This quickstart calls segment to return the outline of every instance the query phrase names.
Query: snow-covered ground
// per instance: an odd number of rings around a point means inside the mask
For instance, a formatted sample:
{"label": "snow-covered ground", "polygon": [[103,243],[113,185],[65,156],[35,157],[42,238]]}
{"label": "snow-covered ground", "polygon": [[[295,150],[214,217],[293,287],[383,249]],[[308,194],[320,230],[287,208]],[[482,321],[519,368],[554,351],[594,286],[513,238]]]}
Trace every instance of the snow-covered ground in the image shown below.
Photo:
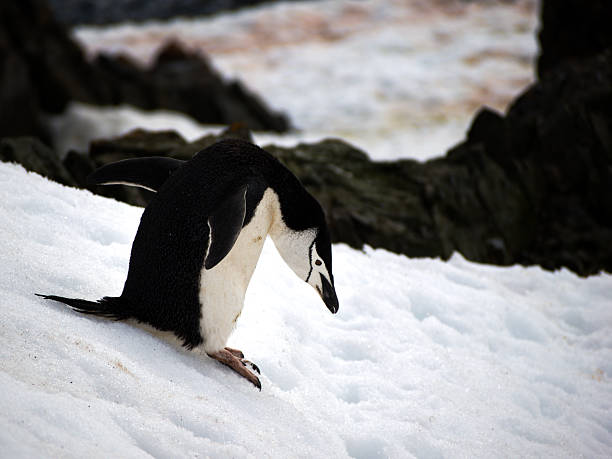
{"label": "snow-covered ground", "polygon": [[455,255],[448,263],[433,259],[410,259],[381,250],[356,251],[343,245],[334,245],[334,269],[341,310],[331,316],[315,292],[289,270],[268,241],[247,293],[246,305],[230,344],[241,349],[262,368],[262,392],[210,358],[184,350],[136,326],[80,315],[57,303],[34,297],[34,292],[92,298],[120,294],[141,209],[50,182],[15,165],[0,163],[0,444],[1,458],[55,457],[353,457],[357,458],[522,457],[612,457],[612,275],[599,275],[584,279],[564,270],[552,273],[536,268],[482,266]]}
{"label": "snow-covered ground", "polygon": [[[461,0],[418,1],[388,0],[323,0],[314,2],[278,3],[207,18],[75,29],[75,35],[91,56],[99,52],[126,53],[144,64],[149,63],[161,45],[171,39],[178,39],[192,49],[204,51],[224,76],[241,78],[275,109],[285,111],[299,131],[284,138],[266,138],[282,143],[319,139],[325,136],[339,136],[361,147],[376,159],[407,157],[423,159],[441,155],[450,147],[461,140],[475,111],[484,104],[503,111],[512,98],[533,80],[533,64],[537,51],[536,33],[537,15],[535,0],[465,2]],[[84,131],[70,120],[96,112],[77,105],[58,123],[65,127],[58,137],[63,149],[81,145],[80,138],[98,134],[96,125],[92,131]],[[170,116],[164,123],[167,128],[187,129],[184,122]],[[113,135],[124,131],[118,123],[112,123]],[[136,124],[145,127],[149,118],[144,116]],[[134,111],[128,118],[134,119],[139,113]]]}

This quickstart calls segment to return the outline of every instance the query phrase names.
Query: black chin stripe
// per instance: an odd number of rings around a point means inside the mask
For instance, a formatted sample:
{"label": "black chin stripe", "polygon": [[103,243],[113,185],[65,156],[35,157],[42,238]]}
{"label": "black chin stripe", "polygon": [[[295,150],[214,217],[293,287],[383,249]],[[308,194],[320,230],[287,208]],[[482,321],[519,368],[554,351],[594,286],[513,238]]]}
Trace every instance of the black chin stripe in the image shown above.
{"label": "black chin stripe", "polygon": [[315,243],[315,241],[313,241],[309,248],[309,263],[310,269],[307,277],[305,281],[307,284],[308,282],[313,270],[312,263],[312,250]]}

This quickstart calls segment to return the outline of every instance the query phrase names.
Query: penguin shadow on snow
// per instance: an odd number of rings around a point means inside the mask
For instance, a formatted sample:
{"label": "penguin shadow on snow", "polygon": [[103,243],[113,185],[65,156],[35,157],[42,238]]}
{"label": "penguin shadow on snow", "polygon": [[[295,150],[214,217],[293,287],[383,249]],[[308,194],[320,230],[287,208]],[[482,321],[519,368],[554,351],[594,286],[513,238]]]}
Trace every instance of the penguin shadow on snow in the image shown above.
{"label": "penguin shadow on snow", "polygon": [[122,184],[142,187],[158,192],[143,212],[132,247],[127,277],[120,297],[104,297],[96,301],[36,294],[46,299],[62,302],[78,312],[135,323],[167,342],[201,352],[229,367],[261,390],[257,366],[245,359],[241,351],[225,346],[242,310],[246,291],[267,235],[271,237],[282,258],[300,279],[312,286],[332,313],[338,312],[338,301],[334,286],[330,237],[322,208],[289,170],[271,155],[255,145],[239,140],[223,140],[201,151],[188,161],[159,157],[130,159],[106,165],[94,172],[89,178],[90,183],[99,185]]}

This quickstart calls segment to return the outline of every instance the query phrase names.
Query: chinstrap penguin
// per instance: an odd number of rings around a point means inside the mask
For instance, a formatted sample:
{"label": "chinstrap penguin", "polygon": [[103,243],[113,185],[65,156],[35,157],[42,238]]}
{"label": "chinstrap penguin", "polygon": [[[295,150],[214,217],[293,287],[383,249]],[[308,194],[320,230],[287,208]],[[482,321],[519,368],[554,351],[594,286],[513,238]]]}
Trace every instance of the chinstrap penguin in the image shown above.
{"label": "chinstrap penguin", "polygon": [[[330,237],[322,208],[289,170],[267,152],[247,142],[236,140],[223,140],[201,151],[188,161],[160,158],[141,158],[122,161],[102,167],[91,176],[90,181],[99,184],[121,183],[144,187],[158,192],[144,211],[132,247],[128,274],[121,296],[92,301],[49,295],[39,295],[68,305],[76,311],[121,320],[134,319],[160,330],[173,332],[187,349],[203,348],[207,355],[228,366],[261,389],[260,380],[247,367],[242,352],[225,346],[242,309],[246,290],[268,233],[284,260],[301,279],[315,288],[330,311],[337,313],[338,302],[334,286]],[[257,366],[250,364],[251,368],[259,373]]]}

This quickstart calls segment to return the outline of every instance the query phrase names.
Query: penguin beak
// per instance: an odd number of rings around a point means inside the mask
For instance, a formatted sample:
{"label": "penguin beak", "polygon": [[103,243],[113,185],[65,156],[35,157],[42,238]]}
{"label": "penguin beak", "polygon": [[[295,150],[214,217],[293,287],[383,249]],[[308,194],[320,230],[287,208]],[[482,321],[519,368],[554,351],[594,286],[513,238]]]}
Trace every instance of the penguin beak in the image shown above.
{"label": "penguin beak", "polygon": [[339,307],[337,296],[334,288],[326,278],[321,274],[320,274],[322,285],[322,290],[318,292],[320,293],[322,299],[329,310],[334,314],[338,311]]}

